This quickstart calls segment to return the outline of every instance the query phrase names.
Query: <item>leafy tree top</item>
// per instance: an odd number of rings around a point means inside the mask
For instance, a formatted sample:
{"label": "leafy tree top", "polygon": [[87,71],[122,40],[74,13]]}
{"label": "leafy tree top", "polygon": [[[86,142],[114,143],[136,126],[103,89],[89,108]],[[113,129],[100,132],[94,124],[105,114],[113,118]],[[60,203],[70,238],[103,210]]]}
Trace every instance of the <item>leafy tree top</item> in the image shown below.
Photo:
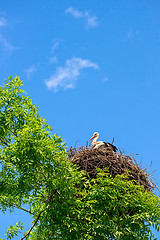
{"label": "leafy tree top", "polygon": [[75,239],[79,240],[83,239],[125,239],[155,239],[150,229],[151,224],[157,230],[159,230],[160,216],[160,200],[151,192],[144,191],[143,187],[139,185],[135,185],[133,181],[128,181],[127,177],[123,175],[117,175],[114,179],[109,175],[108,171],[99,171],[96,178],[91,180],[85,177],[82,171],[78,171],[76,167],[70,163],[65,147],[60,136],[51,134],[54,127],[49,126],[46,121],[39,116],[37,108],[22,89],[22,82],[18,76],[13,79],[9,78],[4,86],[0,88],[0,162],[1,166],[0,177],[0,210],[4,213],[8,208],[11,212],[18,208],[28,213],[32,219],[32,224],[31,228],[24,232],[23,236],[19,233],[23,231],[23,224],[20,222],[14,226],[10,226],[6,233],[7,239],[11,239],[18,234],[21,239]]}

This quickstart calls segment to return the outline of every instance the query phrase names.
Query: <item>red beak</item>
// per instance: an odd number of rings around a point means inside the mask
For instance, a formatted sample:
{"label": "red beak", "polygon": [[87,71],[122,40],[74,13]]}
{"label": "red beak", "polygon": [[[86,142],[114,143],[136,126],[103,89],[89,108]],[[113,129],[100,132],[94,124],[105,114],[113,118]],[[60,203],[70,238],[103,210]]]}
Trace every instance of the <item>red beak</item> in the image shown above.
{"label": "red beak", "polygon": [[89,141],[90,141],[96,136],[94,136],[90,138]]}

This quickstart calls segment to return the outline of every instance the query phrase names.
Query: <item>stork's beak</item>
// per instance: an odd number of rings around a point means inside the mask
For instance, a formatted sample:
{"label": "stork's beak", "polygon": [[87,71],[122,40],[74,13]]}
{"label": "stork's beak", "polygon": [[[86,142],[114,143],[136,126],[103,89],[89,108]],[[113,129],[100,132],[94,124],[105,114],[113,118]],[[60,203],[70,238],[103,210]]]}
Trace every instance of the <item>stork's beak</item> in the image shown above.
{"label": "stork's beak", "polygon": [[96,136],[92,136],[89,140],[90,141]]}

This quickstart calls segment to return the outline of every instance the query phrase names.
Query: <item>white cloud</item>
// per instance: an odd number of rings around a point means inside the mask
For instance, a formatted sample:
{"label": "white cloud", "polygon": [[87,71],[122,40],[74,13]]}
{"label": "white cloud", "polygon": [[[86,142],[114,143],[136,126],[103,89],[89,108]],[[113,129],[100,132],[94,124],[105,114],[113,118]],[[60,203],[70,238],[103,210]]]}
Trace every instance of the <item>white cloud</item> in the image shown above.
{"label": "white cloud", "polygon": [[102,81],[103,83],[108,81],[108,77],[105,77]]}
{"label": "white cloud", "polygon": [[25,70],[25,71],[27,75],[27,79],[30,79],[33,74],[36,70],[36,66],[34,65],[31,66],[31,67]]}
{"label": "white cloud", "polygon": [[67,10],[66,8],[66,13],[70,13],[73,17],[77,18],[81,18],[85,16],[84,15],[83,12],[82,12],[71,7],[70,6]]}
{"label": "white cloud", "polygon": [[85,14],[87,23],[87,27],[97,27],[98,25],[98,18],[95,16],[90,16],[87,11]]}
{"label": "white cloud", "polygon": [[[1,45],[4,52],[8,54],[12,54],[14,50],[18,49],[15,47],[10,43],[9,42],[0,32],[0,45]],[[0,27],[4,27],[8,25],[7,24],[6,18],[2,17],[0,17]]]}
{"label": "white cloud", "polygon": [[131,29],[130,27],[127,34],[127,39],[135,39],[138,35],[139,37],[139,33],[140,34],[138,30],[137,31],[133,31],[132,27]]}
{"label": "white cloud", "polygon": [[0,27],[6,26],[7,24],[7,22],[5,18],[4,17],[0,17]]}
{"label": "white cloud", "polygon": [[55,63],[57,63],[57,57],[55,56],[51,57],[49,57],[49,62],[50,64]]}
{"label": "white cloud", "polygon": [[87,59],[75,58],[69,59],[67,60],[64,67],[58,67],[55,73],[49,78],[44,81],[46,85],[49,90],[53,89],[55,93],[58,89],[58,87],[60,87],[66,90],[67,89],[74,88],[78,77],[80,75],[80,71],[85,68],[89,68],[98,69],[98,65],[95,63],[94,63]]}
{"label": "white cloud", "polygon": [[5,51],[6,50],[8,53],[12,53],[16,48],[5,39],[1,33],[0,35],[0,43],[3,47]]}
{"label": "white cloud", "polygon": [[61,43],[59,41],[55,41],[57,42],[54,42],[52,46],[51,50],[52,54],[59,45]]}
{"label": "white cloud", "polygon": [[49,62],[50,64],[57,63],[58,62],[56,54],[55,55],[56,50],[60,44],[62,40],[55,40],[53,39],[52,41],[50,53],[50,57],[48,57]]}
{"label": "white cloud", "polygon": [[66,9],[66,13],[72,14],[71,15],[75,18],[81,18],[85,20],[86,22],[87,28],[91,28],[99,26],[98,25],[98,20],[97,16],[94,16],[90,15],[90,13],[86,11],[87,12],[84,12],[77,10],[72,7],[70,7]]}

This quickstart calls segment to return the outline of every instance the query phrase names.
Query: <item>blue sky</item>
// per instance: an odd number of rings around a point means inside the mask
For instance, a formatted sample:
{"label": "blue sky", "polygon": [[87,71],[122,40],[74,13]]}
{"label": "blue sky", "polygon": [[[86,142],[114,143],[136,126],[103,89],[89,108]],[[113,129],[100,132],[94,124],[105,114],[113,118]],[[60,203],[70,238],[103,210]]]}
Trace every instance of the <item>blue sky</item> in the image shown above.
{"label": "blue sky", "polygon": [[[138,161],[143,161],[143,166],[149,168],[152,160],[152,165],[149,171],[157,170],[154,175],[160,185],[160,157],[159,152],[160,140],[159,136],[160,130],[160,16],[160,1],[140,0],[131,1],[125,0],[103,1],[95,0],[89,1],[65,0],[55,1],[29,0],[25,1],[11,0],[6,1],[1,0],[0,9],[0,81],[2,85],[9,76],[19,75],[24,82],[24,87],[28,94],[39,109],[39,114],[54,126],[54,132],[62,136],[67,146],[74,146],[77,141],[78,146],[84,145],[96,130],[100,133],[100,140],[112,142],[115,137],[115,145],[124,150],[126,154],[139,154]],[[2,230],[6,229],[5,222],[18,220],[16,213],[13,218],[9,215],[2,216],[3,222]],[[0,238],[2,232],[0,229]]]}

